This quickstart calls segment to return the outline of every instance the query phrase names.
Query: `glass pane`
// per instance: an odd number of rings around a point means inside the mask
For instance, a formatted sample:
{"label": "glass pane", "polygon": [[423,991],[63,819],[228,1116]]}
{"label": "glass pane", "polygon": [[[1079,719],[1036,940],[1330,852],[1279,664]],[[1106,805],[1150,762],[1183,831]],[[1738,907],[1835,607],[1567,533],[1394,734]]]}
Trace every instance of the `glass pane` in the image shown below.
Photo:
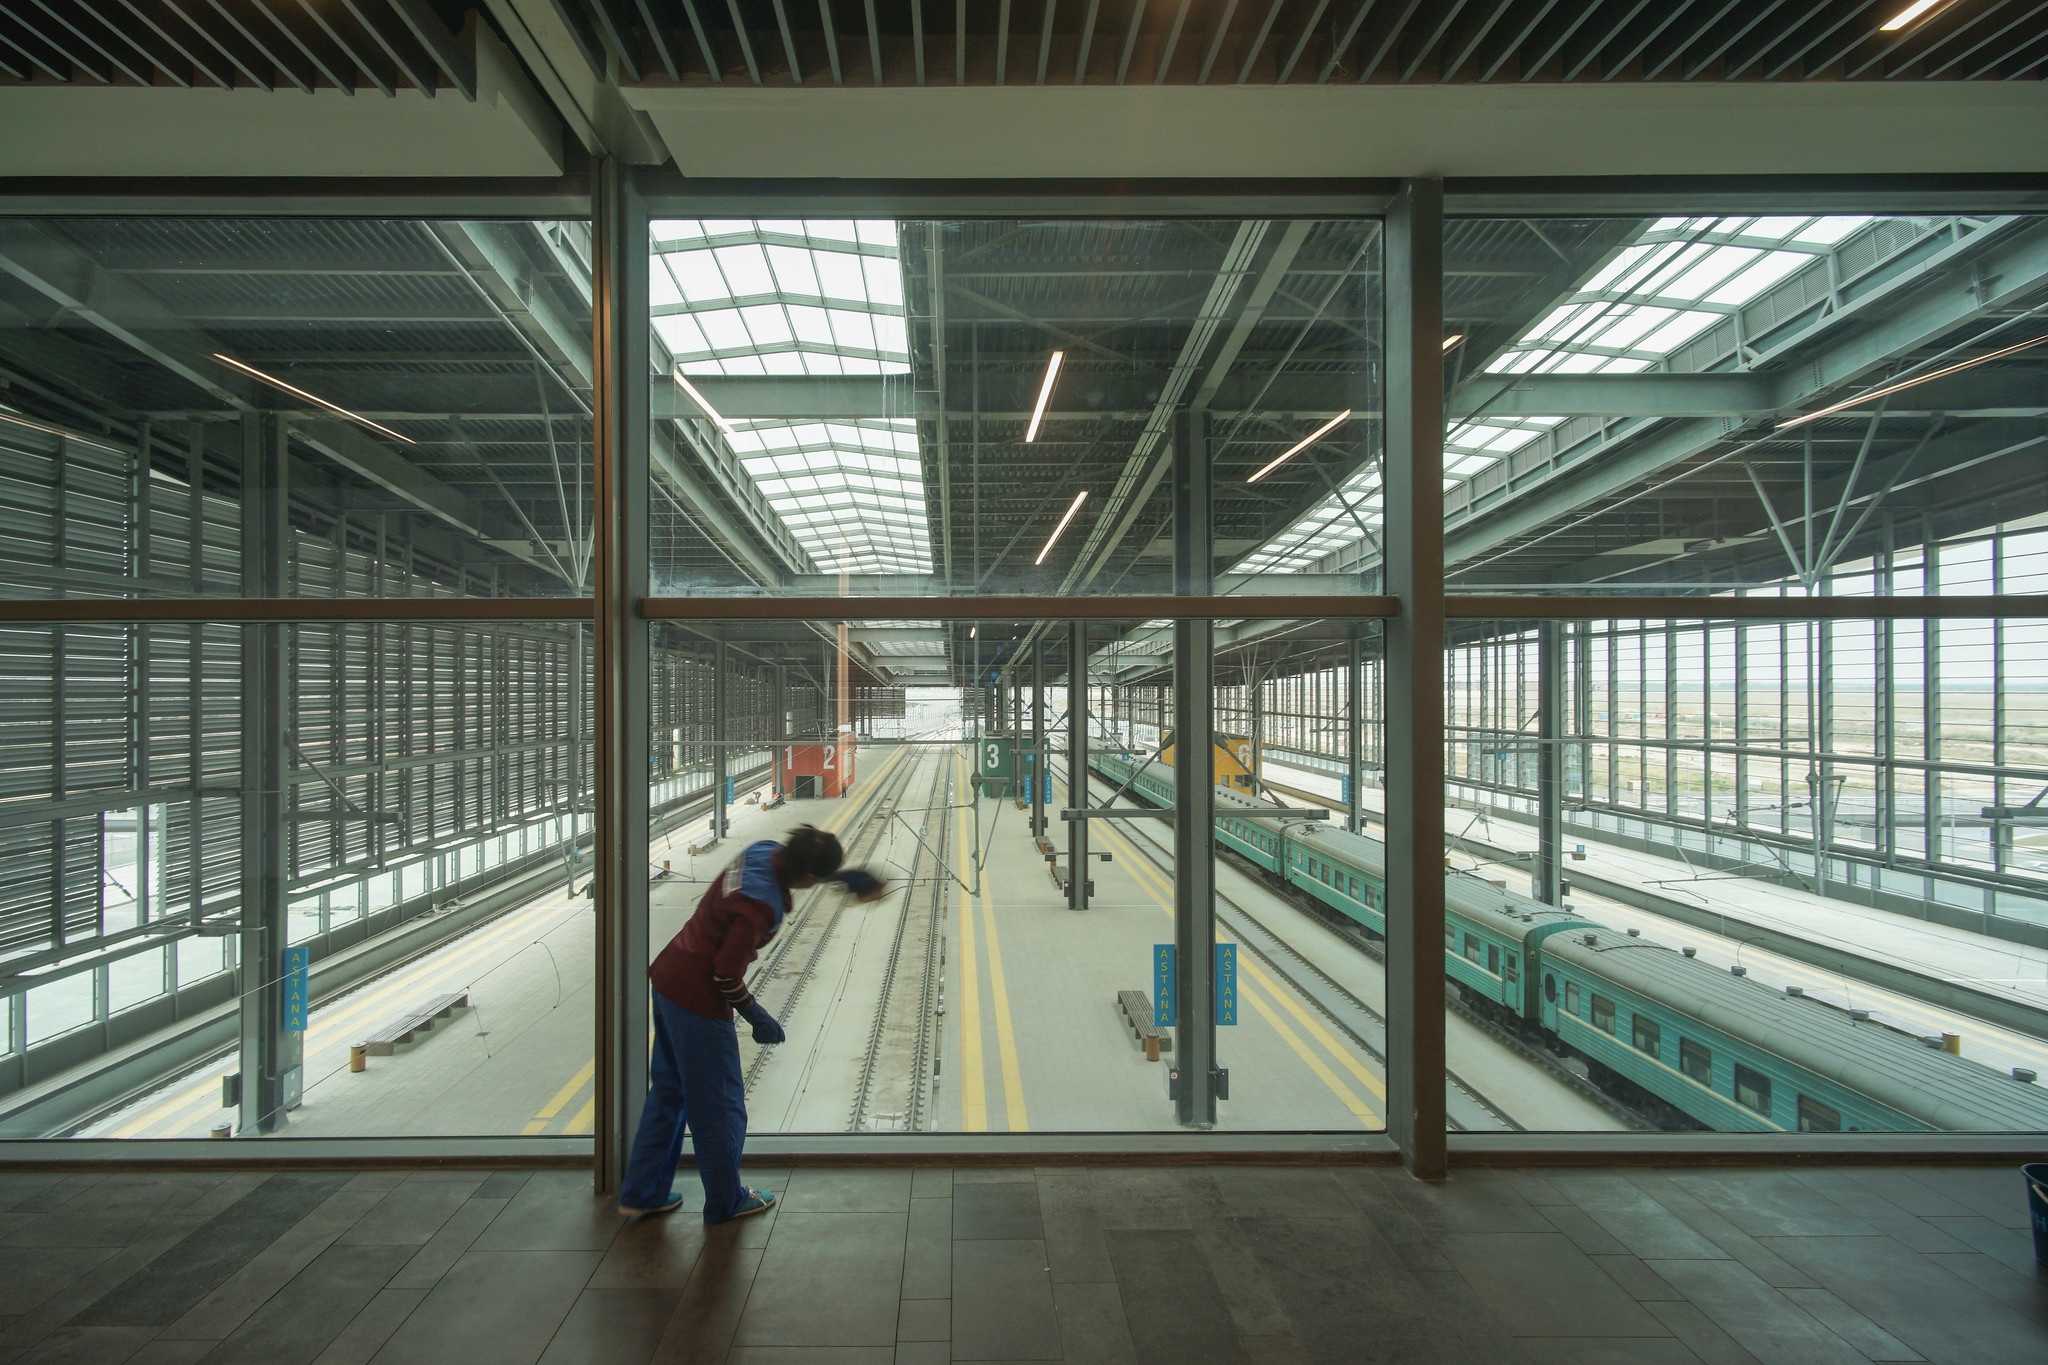
{"label": "glass pane", "polygon": [[669,220],[653,224],[653,582],[656,593],[1118,594],[1171,592],[1169,465],[1177,421],[1192,408],[1209,412],[1215,471],[1216,568],[1230,590],[1255,590],[1256,575],[1314,557],[1323,528],[1377,517],[1380,359],[1380,242],[1377,222]]}
{"label": "glass pane", "polygon": [[[1676,593],[1867,596],[2040,592],[2048,530],[2048,464],[2039,457],[2048,419],[2036,399],[2048,276],[2032,264],[2048,219],[2019,215],[1454,220],[1446,226],[1446,554],[1451,592]],[[1998,564],[1982,542],[2005,538]]]}
{"label": "glass pane", "polygon": [[[545,624],[365,624],[239,626],[212,624],[11,626],[0,632],[9,710],[0,745],[9,784],[0,820],[0,967],[10,985],[7,1051],[0,1055],[0,1110],[17,1136],[204,1137],[222,1123],[236,1136],[331,1137],[574,1131],[590,1072],[588,627]],[[113,1051],[138,1043],[171,1060],[155,1073],[105,1078]],[[244,1051],[245,1015],[262,1040]]]}
{"label": "glass pane", "polygon": [[1524,1057],[1501,1102],[1529,1129],[1645,1128],[1675,1131],[2033,1131],[2048,1127],[2048,1046],[2024,1020],[2048,1005],[2048,848],[2033,801],[2048,783],[2029,676],[2040,666],[2035,622],[1598,620],[1457,622],[1447,655],[1449,923],[1453,932],[1498,937],[1523,957],[1519,990],[1451,955],[1453,1070],[1461,1030],[1512,1039]]}
{"label": "glass pane", "polygon": [[[588,226],[582,223],[151,219],[9,221],[0,228],[0,357],[11,377],[0,403],[0,595],[20,597],[539,597],[589,594],[591,318]],[[287,528],[276,555],[245,556],[268,519]]]}
{"label": "glass pane", "polygon": [[[844,629],[772,622],[657,624],[653,634],[653,890],[650,933],[655,995],[700,1018],[724,1013],[715,976],[739,982],[785,1029],[787,1042],[758,1047],[745,1020],[736,1040],[752,1132],[1173,1130],[1181,1127],[1168,1083],[1190,1018],[1156,1015],[1156,951],[1175,942],[1176,882],[1187,873],[1174,847],[1173,626],[1166,622],[1090,622],[1077,642],[1073,623],[855,622]],[[1329,707],[1348,696],[1355,650],[1364,702],[1360,771],[1377,774],[1381,736],[1377,629],[1318,621],[1237,621],[1216,627],[1217,827],[1202,856],[1215,860],[1218,941],[1236,952],[1228,996],[1236,1019],[1217,1028],[1218,1059],[1231,1076],[1217,1115],[1220,1128],[1353,1131],[1384,1126],[1384,991],[1378,953],[1377,845],[1329,826],[1327,799],[1264,784],[1261,764],[1317,789],[1350,782],[1348,738],[1332,739]],[[835,835],[847,861],[887,880],[886,895],[864,904],[839,886],[789,887],[789,840],[805,824]],[[1083,657],[1090,810],[1127,813],[1076,820],[1070,661]],[[710,949],[742,914],[759,918],[722,974]],[[728,892],[780,865],[780,881],[753,883],[764,910],[735,905]],[[1344,877],[1311,884],[1297,853],[1309,848]],[[1300,667],[1283,681],[1268,663],[1284,647]]]}

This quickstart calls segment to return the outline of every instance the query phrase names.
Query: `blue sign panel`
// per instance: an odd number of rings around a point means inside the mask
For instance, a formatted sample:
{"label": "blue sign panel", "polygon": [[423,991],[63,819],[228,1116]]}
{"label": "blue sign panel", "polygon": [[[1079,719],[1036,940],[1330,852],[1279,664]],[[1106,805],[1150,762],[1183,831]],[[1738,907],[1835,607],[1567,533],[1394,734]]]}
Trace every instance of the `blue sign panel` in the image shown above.
{"label": "blue sign panel", "polygon": [[1154,948],[1153,1001],[1153,1024],[1158,1027],[1174,1027],[1177,1023],[1176,993],[1177,949],[1174,944],[1156,944]]}
{"label": "blue sign panel", "polygon": [[281,975],[283,1003],[283,1030],[289,1033],[302,1033],[306,1031],[310,997],[310,948],[302,946],[284,949]]}
{"label": "blue sign panel", "polygon": [[1349,806],[1352,801],[1351,780],[1348,774],[1340,776],[1340,805]]}
{"label": "blue sign panel", "polygon": [[1215,961],[1215,1023],[1219,1025],[1235,1025],[1237,1021],[1237,990],[1236,945],[1232,943],[1216,943],[1214,947]]}
{"label": "blue sign panel", "polygon": [[736,778],[730,776],[725,779],[724,788],[724,803],[731,806],[736,800]]}

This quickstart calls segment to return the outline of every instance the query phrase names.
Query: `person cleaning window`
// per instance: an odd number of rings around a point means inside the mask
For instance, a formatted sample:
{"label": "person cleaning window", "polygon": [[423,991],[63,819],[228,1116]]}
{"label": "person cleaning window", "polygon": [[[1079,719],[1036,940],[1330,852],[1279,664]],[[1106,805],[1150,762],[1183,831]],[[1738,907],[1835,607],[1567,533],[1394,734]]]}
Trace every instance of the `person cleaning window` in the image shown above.
{"label": "person cleaning window", "polygon": [[674,1189],[684,1132],[688,1129],[705,1194],[704,1223],[715,1224],[764,1212],[776,1202],[774,1194],[742,1185],[739,1173],[747,1120],[734,1017],[745,1019],[757,1044],[783,1043],[784,1027],[750,994],[745,970],[779,930],[790,907],[790,893],[834,879],[863,903],[878,900],[887,890],[884,880],[860,869],[841,870],[844,852],[836,836],[805,824],[782,841],[764,840],[752,844],[710,884],[690,919],[650,965],[654,1030],[648,1091],[621,1190],[619,1213],[634,1217],[674,1212],[683,1200]]}

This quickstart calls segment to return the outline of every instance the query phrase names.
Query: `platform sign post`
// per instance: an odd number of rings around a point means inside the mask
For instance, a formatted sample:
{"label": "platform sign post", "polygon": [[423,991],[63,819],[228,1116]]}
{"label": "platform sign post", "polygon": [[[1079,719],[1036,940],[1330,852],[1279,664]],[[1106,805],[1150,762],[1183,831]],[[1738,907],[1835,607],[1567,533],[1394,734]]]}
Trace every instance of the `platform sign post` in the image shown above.
{"label": "platform sign post", "polygon": [[309,970],[310,966],[310,947],[287,947],[283,952],[281,976],[283,1017],[282,1026],[287,1033],[302,1033],[306,1031],[310,992]]}
{"label": "platform sign post", "polygon": [[1215,965],[1215,1023],[1220,1026],[1237,1024],[1237,1002],[1236,943],[1214,943]]}
{"label": "platform sign post", "polygon": [[1175,944],[1154,944],[1153,1005],[1153,1023],[1155,1027],[1166,1028],[1175,1027],[1177,1023],[1176,994],[1177,966],[1177,948]]}

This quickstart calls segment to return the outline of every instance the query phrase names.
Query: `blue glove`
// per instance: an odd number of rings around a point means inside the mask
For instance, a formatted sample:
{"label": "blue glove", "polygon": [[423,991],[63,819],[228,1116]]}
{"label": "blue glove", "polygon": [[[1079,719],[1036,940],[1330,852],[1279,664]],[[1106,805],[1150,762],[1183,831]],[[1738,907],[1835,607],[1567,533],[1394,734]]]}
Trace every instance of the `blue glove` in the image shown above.
{"label": "blue glove", "polygon": [[756,1043],[764,1045],[780,1044],[786,1040],[786,1033],[778,1020],[756,1001],[737,1012],[752,1026],[752,1037]]}
{"label": "blue glove", "polygon": [[885,883],[879,878],[861,869],[850,869],[837,874],[837,878],[858,900],[871,901],[878,898],[885,888]]}

